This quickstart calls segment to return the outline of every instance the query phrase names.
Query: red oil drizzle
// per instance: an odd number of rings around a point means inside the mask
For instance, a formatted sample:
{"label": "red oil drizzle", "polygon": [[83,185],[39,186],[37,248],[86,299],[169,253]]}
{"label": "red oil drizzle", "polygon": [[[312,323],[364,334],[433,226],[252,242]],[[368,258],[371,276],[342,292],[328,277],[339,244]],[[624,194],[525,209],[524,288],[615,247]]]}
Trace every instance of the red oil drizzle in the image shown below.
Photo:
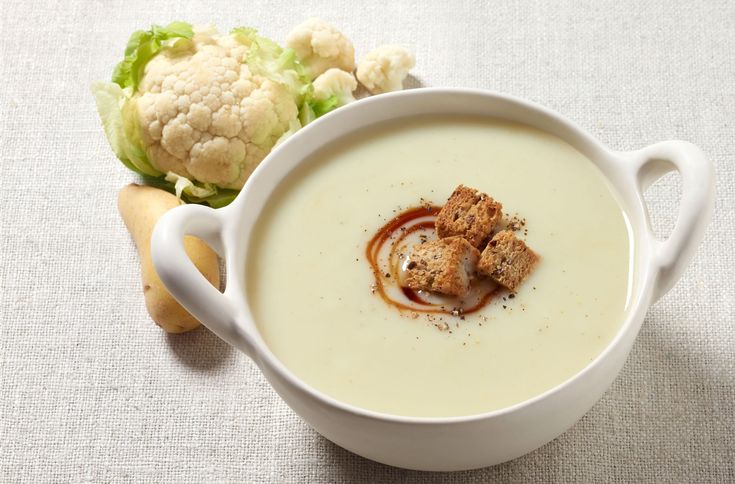
{"label": "red oil drizzle", "polygon": [[401,289],[404,295],[410,300],[418,304],[431,306],[432,304],[422,299],[417,292],[412,289],[408,287],[402,286]]}
{"label": "red oil drizzle", "polygon": [[[374,289],[386,303],[402,311],[412,311],[418,313],[441,313],[453,315],[458,315],[457,309],[461,308],[460,314],[469,314],[477,311],[487,305],[498,291],[497,287],[484,292],[474,305],[465,308],[458,299],[455,304],[448,303],[440,304],[424,299],[419,292],[407,287],[401,286],[401,291],[408,301],[415,303],[415,306],[396,300],[386,292],[385,284],[400,284],[400,259],[397,252],[408,235],[420,230],[434,230],[436,216],[442,207],[427,205],[412,208],[400,213],[378,229],[369,242],[366,249],[366,256],[374,276]],[[384,245],[393,238],[388,260],[392,262],[388,272],[384,273],[380,268],[378,258]],[[411,224],[415,219],[430,218],[427,220]]]}

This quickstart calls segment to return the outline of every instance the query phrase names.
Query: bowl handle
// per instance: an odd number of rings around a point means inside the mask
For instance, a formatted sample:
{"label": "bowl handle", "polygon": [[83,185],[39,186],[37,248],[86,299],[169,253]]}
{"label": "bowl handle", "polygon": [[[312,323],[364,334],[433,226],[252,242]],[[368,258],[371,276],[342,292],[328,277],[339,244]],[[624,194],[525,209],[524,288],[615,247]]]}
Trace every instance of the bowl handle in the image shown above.
{"label": "bowl handle", "polygon": [[[714,200],[714,175],[712,165],[698,147],[685,141],[672,140],[661,142],[627,154],[633,163],[629,166],[636,185],[639,201],[646,214],[647,239],[652,248],[652,262],[658,274],[653,294],[654,302],[668,292],[675,284],[692,258],[696,248],[703,238],[706,227],[712,215]],[[682,196],[677,221],[669,237],[662,241],[653,234],[643,194],[648,187],[662,176],[670,171],[678,171],[682,181]]]}
{"label": "bowl handle", "polygon": [[222,257],[223,250],[221,233],[223,225],[221,215],[217,210],[200,205],[182,205],[167,212],[160,218],[154,229],[151,241],[151,254],[154,266],[160,278],[173,297],[190,313],[219,337],[247,354],[251,355],[249,340],[237,324],[235,306],[227,295],[222,293],[208,282],[195,266],[186,253],[183,242],[186,235],[195,236],[203,240]]}

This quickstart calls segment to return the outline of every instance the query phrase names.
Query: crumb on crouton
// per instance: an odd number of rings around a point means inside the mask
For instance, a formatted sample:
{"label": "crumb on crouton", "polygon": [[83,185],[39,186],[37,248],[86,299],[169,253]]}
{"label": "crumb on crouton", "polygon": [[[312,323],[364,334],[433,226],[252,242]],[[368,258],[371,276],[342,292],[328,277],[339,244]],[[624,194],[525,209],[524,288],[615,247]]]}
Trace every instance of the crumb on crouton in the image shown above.
{"label": "crumb on crouton", "polygon": [[503,230],[493,237],[484,250],[478,263],[478,272],[491,278],[498,283],[514,292],[534,268],[539,258],[522,240],[518,239],[511,230]]}
{"label": "crumb on crouton", "polygon": [[495,227],[502,217],[502,204],[489,196],[476,190],[459,184],[439,213],[436,220],[436,230],[439,237],[461,236],[465,238],[475,247],[479,247],[490,235]]}
{"label": "crumb on crouton", "polygon": [[451,296],[464,297],[470,289],[470,283],[474,275],[480,252],[464,238],[456,236],[419,244],[413,247],[406,269],[405,283],[410,289],[436,292]]}

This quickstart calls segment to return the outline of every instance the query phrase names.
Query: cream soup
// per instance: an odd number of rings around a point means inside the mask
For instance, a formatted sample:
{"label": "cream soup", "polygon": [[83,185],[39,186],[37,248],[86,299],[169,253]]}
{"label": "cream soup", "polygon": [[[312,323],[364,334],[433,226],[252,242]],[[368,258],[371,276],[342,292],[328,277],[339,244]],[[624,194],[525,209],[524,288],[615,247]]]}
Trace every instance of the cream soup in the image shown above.
{"label": "cream soup", "polygon": [[[405,119],[356,133],[319,151],[287,178],[272,195],[255,228],[247,260],[247,296],[259,330],[269,348],[298,378],[335,399],[363,408],[395,415],[430,417],[471,415],[510,406],[546,391],[574,375],[598,355],[613,338],[624,319],[629,283],[631,252],[627,222],[611,188],[593,163],[560,139],[531,128],[490,119],[442,116]],[[443,314],[449,329],[442,331],[425,315],[417,316],[389,305],[371,290],[375,279],[364,253],[373,234],[399,211],[426,202],[441,206],[459,183],[472,186],[503,202],[504,212],[525,217],[527,233],[518,233],[541,256],[541,262],[512,299],[502,292],[479,311],[461,318]]]}

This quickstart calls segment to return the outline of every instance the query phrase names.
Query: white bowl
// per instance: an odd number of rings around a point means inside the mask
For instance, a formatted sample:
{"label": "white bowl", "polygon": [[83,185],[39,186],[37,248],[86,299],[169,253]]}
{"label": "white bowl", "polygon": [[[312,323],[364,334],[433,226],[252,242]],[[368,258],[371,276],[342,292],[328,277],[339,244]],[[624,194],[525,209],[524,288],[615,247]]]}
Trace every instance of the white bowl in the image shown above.
{"label": "white bowl", "polygon": [[[252,358],[284,401],[319,433],[350,451],[385,464],[414,469],[442,471],[470,469],[492,465],[521,456],[552,440],[579,420],[601,396],[622,368],[649,306],[670,289],[684,270],[702,237],[713,208],[713,168],[698,148],[684,141],[665,141],[634,152],[614,152],[599,143],[583,130],[557,114],[535,104],[506,95],[480,90],[427,88],[377,96],[351,104],[310,124],[272,152],[253,174],[233,204],[217,210],[195,204],[178,207],[166,214],[158,223],[152,239],[152,257],[160,277],[177,300],[214,333]],[[616,189],[632,227],[634,247],[634,274],[629,309],[617,335],[604,351],[578,374],[554,388],[524,402],[500,410],[472,416],[445,418],[416,418],[388,415],[360,408],[336,400],[308,386],[284,366],[267,347],[257,330],[244,291],[246,253],[254,224],[275,187],[296,166],[319,148],[360,128],[400,117],[427,114],[481,115],[530,125],[563,139],[595,163]],[[652,233],[642,193],[653,181],[673,169],[681,174],[683,190],[679,219],[667,240],[658,240]],[[226,261],[227,289],[221,294],[202,277],[184,253],[183,238],[187,233],[205,239]]]}

